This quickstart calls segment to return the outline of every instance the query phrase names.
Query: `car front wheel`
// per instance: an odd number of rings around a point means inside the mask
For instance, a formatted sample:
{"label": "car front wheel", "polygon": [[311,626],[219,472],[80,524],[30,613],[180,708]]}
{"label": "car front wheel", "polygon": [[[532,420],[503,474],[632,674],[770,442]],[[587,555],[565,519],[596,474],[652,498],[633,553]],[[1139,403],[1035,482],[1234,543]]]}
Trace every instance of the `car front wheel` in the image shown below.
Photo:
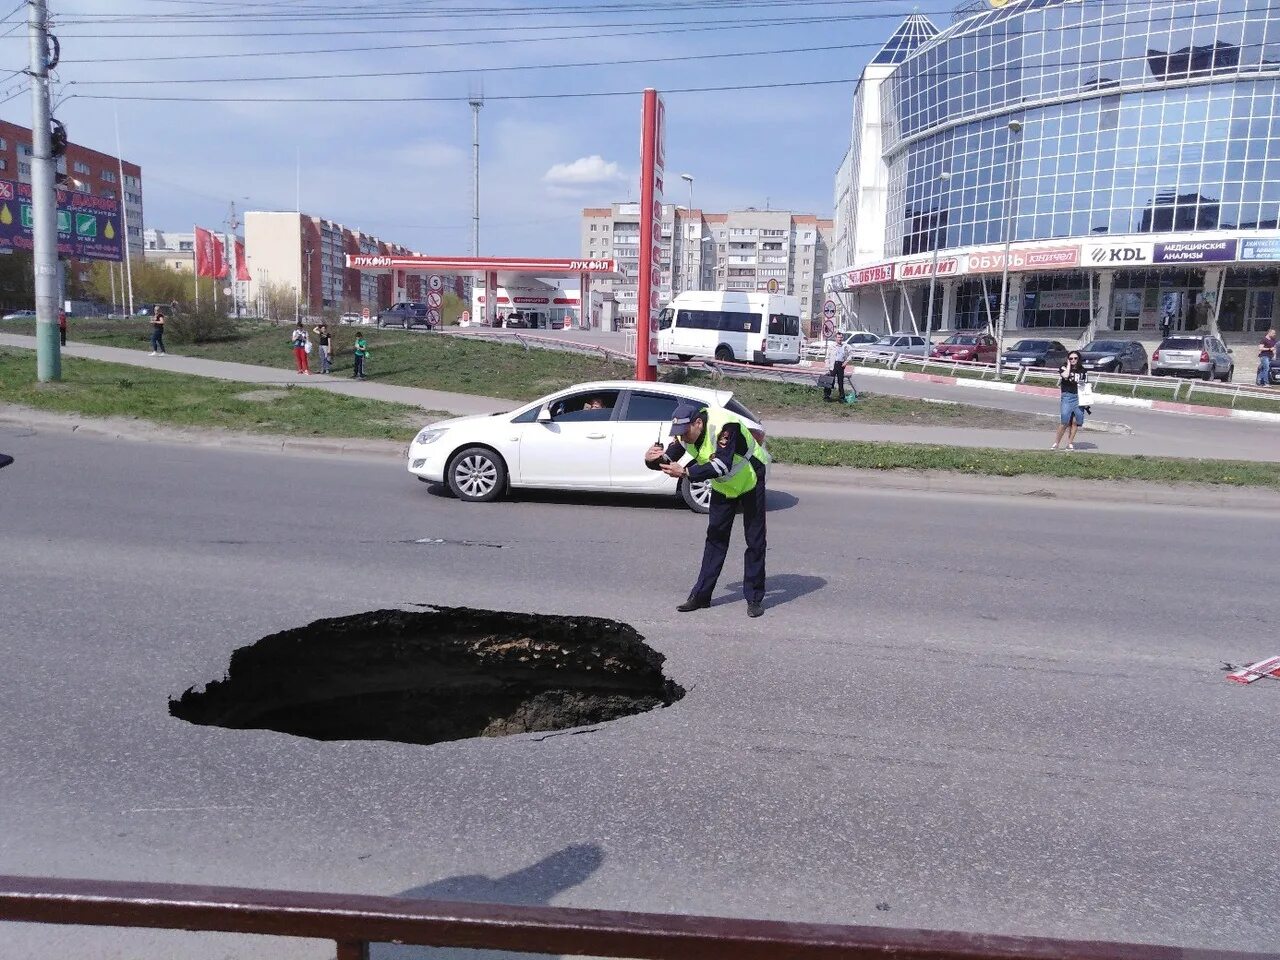
{"label": "car front wheel", "polygon": [[679,492],[686,505],[694,512],[702,514],[709,513],[711,486],[709,481],[693,483],[686,477],[682,477],[679,483]]}
{"label": "car front wheel", "polygon": [[447,469],[447,482],[454,495],[462,500],[472,502],[491,502],[501,496],[506,487],[507,471],[502,458],[493,451],[482,447],[469,447],[454,456]]}

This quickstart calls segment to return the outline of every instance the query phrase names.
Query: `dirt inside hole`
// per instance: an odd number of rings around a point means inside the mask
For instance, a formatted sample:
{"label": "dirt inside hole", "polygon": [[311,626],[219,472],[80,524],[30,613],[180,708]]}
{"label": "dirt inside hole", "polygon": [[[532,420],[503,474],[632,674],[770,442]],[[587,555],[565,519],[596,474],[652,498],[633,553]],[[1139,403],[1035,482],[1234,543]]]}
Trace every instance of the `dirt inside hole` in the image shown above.
{"label": "dirt inside hole", "polygon": [[365,739],[427,744],[460,739],[568,729],[612,720],[673,704],[685,695],[684,689],[663,675],[664,656],[648,646],[631,626],[614,620],[439,607],[420,612],[385,610],[326,620],[269,636],[233,652],[226,677],[169,701],[170,714],[193,723],[237,729],[267,729],[320,740]]}

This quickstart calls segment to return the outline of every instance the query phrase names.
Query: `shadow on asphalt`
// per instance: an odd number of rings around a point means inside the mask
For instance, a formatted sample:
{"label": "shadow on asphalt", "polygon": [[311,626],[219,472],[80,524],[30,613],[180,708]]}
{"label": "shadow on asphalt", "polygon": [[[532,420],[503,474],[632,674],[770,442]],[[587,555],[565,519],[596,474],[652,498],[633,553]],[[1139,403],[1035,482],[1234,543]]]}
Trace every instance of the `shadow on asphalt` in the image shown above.
{"label": "shadow on asphalt", "polygon": [[[405,891],[397,896],[408,899],[496,903],[515,905],[547,905],[556,896],[584,882],[598,870],[605,858],[604,851],[597,844],[580,844],[570,846],[551,854],[529,867],[495,878],[480,874],[461,875],[440,880]],[[373,944],[370,948],[370,960],[549,960],[550,955],[472,949],[407,946],[388,944]]]}
{"label": "shadow on asphalt", "polygon": [[[818,576],[794,574],[780,574],[767,576],[764,605],[766,610],[797,600],[825,588],[828,584],[827,580]],[[733,592],[733,599],[742,600],[742,581],[737,581],[724,588]],[[722,599],[717,601],[713,599],[713,606],[732,601]]]}
{"label": "shadow on asphalt", "polygon": [[[672,510],[680,512],[691,512],[681,498],[673,496],[596,493],[576,491],[560,491],[520,489],[511,491],[498,502],[512,503],[535,503],[619,507],[650,510]],[[789,509],[799,504],[799,498],[783,491],[767,490],[766,508],[768,512],[777,512]],[[430,495],[448,500],[456,499],[445,484],[427,484]]]}

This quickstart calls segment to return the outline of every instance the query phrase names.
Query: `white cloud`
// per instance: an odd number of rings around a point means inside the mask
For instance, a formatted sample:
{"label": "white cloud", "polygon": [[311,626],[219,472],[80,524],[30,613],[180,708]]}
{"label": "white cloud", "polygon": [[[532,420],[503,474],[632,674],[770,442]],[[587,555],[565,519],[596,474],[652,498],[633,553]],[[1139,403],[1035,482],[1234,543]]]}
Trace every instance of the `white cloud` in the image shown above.
{"label": "white cloud", "polygon": [[543,180],[552,187],[571,188],[582,188],[608,185],[618,183],[626,179],[616,162],[606,162],[602,156],[598,154],[580,158],[569,163],[556,163],[545,173]]}

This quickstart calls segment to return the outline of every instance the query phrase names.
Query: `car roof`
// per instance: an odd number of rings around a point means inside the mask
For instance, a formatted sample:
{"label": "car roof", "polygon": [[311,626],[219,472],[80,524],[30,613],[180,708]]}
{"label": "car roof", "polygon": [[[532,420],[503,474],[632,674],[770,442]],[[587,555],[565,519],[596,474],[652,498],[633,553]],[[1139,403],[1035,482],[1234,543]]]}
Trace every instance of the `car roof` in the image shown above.
{"label": "car roof", "polygon": [[691,398],[710,405],[723,406],[733,397],[732,391],[722,391],[676,383],[656,382],[641,382],[630,380],[588,382],[579,384],[554,392],[551,396],[571,392],[597,390],[643,390]]}

